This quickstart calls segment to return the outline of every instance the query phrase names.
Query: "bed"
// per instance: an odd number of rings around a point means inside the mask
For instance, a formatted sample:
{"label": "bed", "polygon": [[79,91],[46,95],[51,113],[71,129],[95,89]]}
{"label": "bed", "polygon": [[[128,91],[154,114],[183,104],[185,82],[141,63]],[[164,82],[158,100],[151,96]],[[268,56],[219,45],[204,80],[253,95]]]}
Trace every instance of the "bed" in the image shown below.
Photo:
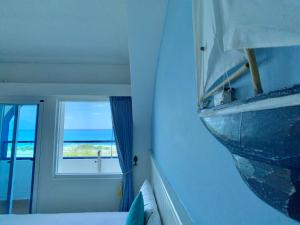
{"label": "bed", "polygon": [[[0,215],[0,225],[125,225],[128,213],[124,212],[95,212],[93,213],[68,213],[46,214],[15,215]],[[153,186],[146,180],[140,191],[142,192],[144,200],[145,220],[145,225],[188,225],[193,224],[191,221],[187,220],[187,216],[183,216],[184,221],[182,221],[180,217],[175,208],[162,179],[153,161],[152,164],[152,182]],[[185,210],[180,210],[181,214]],[[159,202],[155,200],[159,198]]]}
{"label": "bed", "polygon": [[[45,214],[16,215],[0,215],[0,225],[125,225],[128,214],[127,212],[95,212],[93,213],[67,213]],[[151,185],[147,180],[143,185],[140,190],[142,194],[144,199],[145,221],[144,225],[161,225],[161,222],[156,201]]]}
{"label": "bed", "polygon": [[86,225],[125,225],[127,216],[128,213],[120,212],[100,212],[96,213],[68,213],[46,214],[42,214],[20,215],[4,215],[0,216],[0,224],[3,225]]}

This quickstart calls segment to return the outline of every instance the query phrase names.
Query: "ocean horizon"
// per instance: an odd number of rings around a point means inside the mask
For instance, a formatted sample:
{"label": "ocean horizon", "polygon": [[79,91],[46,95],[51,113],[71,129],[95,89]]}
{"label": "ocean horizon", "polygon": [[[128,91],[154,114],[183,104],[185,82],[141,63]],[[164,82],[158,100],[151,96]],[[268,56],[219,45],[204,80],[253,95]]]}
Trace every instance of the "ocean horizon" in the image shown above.
{"label": "ocean horizon", "polygon": [[[67,141],[88,141],[92,140],[107,141],[113,141],[114,139],[114,134],[112,129],[67,129],[65,130],[64,131],[64,140]],[[34,141],[35,137],[35,130],[33,129],[20,129],[18,132],[18,141]],[[10,130],[9,135],[9,140],[12,140],[12,130]]]}
{"label": "ocean horizon", "polygon": [[[111,146],[110,152],[115,145],[110,142],[115,140],[114,139],[113,129],[68,129],[64,131],[64,141],[101,141],[101,142],[92,144],[87,142],[88,143],[65,143],[63,147],[70,151],[70,149],[87,144],[92,146],[96,149],[100,146]],[[35,136],[35,129],[20,129],[18,132],[18,142],[22,142],[17,144],[17,157],[33,157],[33,153]],[[11,143],[8,143],[7,157],[10,157],[11,151]],[[12,140],[12,130],[9,133],[9,140]],[[22,143],[23,141],[30,141],[30,143]],[[106,140],[108,142],[102,142]]]}

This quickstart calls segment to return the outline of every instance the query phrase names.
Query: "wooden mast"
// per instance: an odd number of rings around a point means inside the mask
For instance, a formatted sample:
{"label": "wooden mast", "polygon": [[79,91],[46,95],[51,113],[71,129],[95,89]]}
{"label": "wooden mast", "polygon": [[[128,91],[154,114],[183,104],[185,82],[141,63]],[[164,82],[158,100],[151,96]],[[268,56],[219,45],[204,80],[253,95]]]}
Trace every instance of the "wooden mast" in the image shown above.
{"label": "wooden mast", "polygon": [[256,95],[261,94],[263,93],[263,89],[261,83],[260,76],[257,64],[255,53],[253,49],[245,49],[245,51],[249,64],[252,77],[252,79],[254,90]]}
{"label": "wooden mast", "polygon": [[204,100],[210,97],[216,93],[218,91],[223,88],[224,88],[224,84],[225,85],[236,80],[249,71],[249,63],[242,65],[237,71],[232,74],[219,84],[207,93],[203,98]]}

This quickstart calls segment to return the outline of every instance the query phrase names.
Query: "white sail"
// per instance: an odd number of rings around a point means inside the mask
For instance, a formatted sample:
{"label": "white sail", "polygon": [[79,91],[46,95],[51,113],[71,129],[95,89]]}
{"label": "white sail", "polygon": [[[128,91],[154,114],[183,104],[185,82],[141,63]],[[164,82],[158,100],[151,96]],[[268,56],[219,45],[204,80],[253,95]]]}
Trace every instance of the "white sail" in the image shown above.
{"label": "white sail", "polygon": [[300,45],[300,0],[222,0],[218,0],[218,8],[214,13],[220,15],[220,21],[222,24],[222,37],[224,48],[225,50],[251,48],[272,47]]}
{"label": "white sail", "polygon": [[[246,61],[243,51],[224,51],[223,43],[221,38],[222,31],[220,26],[219,17],[216,17],[215,10],[216,6],[214,0],[202,0],[204,1],[194,0],[194,25],[196,52],[198,79],[199,101],[203,98],[205,92],[225,73],[229,70],[238,65]],[[200,52],[200,47],[204,47],[204,51]]]}
{"label": "white sail", "polygon": [[[205,92],[225,73],[232,68],[246,61],[243,49],[248,48],[274,47],[300,45],[300,0],[194,0],[194,18],[195,40],[197,49],[198,77],[199,95],[200,101],[203,97]],[[199,52],[199,47],[205,47],[204,51]]]}

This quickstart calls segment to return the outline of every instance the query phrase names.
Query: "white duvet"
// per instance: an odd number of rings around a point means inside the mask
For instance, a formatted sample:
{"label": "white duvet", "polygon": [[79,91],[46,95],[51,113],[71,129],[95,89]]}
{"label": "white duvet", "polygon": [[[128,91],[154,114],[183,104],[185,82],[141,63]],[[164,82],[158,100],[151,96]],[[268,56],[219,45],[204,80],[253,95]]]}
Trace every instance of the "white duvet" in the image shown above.
{"label": "white duvet", "polygon": [[97,213],[69,213],[47,214],[42,214],[20,215],[0,215],[0,225],[125,225],[128,213],[118,212],[101,212]]}

